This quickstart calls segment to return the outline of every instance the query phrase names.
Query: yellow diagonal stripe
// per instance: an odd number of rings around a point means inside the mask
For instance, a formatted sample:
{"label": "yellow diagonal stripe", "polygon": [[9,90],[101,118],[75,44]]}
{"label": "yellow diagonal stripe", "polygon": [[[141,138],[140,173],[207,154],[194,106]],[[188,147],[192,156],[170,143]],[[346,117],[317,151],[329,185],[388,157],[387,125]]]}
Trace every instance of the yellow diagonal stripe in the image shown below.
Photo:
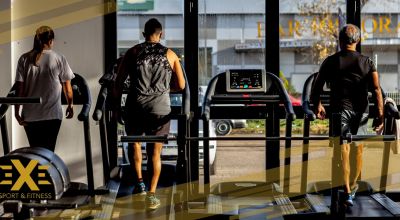
{"label": "yellow diagonal stripe", "polygon": [[38,183],[40,185],[50,185],[51,183],[49,181],[43,180],[39,180]]}
{"label": "yellow diagonal stripe", "polygon": [[38,168],[40,170],[48,170],[49,168],[49,166],[47,165],[39,165]]}
{"label": "yellow diagonal stripe", "polygon": [[12,185],[12,181],[10,180],[4,180],[0,182],[0,185]]}
{"label": "yellow diagonal stripe", "polygon": [[84,0],[55,0],[57,1],[51,0],[15,0],[13,3],[12,7],[18,9],[18,13],[13,13],[12,18],[13,16],[13,20],[21,19],[27,17],[48,11],[51,11],[58,8],[64,7],[71,4],[86,1]]}
{"label": "yellow diagonal stripe", "polygon": [[0,44],[9,43],[9,42],[19,40],[33,35],[37,27],[44,25],[48,25],[55,29],[82,22],[86,20],[102,16],[107,13],[115,12],[117,6],[111,1],[107,1],[105,4],[103,0],[69,0],[65,1],[43,0],[19,0],[14,2],[11,10],[6,10],[0,11]]}
{"label": "yellow diagonal stripe", "polygon": [[0,169],[7,170],[12,170],[12,166],[10,165],[2,165],[1,167],[0,165]]}

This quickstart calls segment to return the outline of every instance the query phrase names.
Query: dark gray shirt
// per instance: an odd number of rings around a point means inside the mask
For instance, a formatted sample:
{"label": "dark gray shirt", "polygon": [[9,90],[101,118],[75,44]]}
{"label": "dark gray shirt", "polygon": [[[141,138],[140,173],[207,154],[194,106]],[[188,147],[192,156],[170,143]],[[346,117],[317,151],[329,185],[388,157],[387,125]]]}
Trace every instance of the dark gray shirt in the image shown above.
{"label": "dark gray shirt", "polygon": [[171,112],[169,92],[170,94],[170,83],[172,75],[172,69],[166,56],[168,49],[160,44],[158,43],[146,43],[139,44],[128,50],[124,58],[124,62],[131,67],[127,67],[130,79],[130,90],[128,96],[126,105],[127,105],[130,111],[143,111],[149,113],[160,115],[167,115]]}

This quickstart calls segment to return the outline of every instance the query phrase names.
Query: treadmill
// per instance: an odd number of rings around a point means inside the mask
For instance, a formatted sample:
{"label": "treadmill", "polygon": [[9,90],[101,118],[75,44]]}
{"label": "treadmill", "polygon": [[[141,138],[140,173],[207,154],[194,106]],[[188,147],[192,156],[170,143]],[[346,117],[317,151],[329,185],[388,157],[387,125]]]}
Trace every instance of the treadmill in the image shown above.
{"label": "treadmill", "polygon": [[[145,154],[145,143],[153,142],[147,138],[152,138],[153,136],[126,136],[126,133],[120,134],[122,146],[119,146],[121,151],[118,161],[119,172],[113,172],[119,174],[110,177],[112,182],[117,182],[115,203],[113,207],[114,213],[116,212],[128,219],[143,219],[148,218],[169,219],[173,214],[174,203],[179,203],[187,198],[186,189],[190,171],[188,163],[189,151],[185,138],[188,130],[188,123],[191,117],[190,110],[190,89],[184,68],[182,68],[186,82],[185,89],[179,92],[171,92],[171,120],[177,120],[177,126],[178,138],[176,141],[177,149],[171,149],[177,152],[177,155],[162,158],[162,166],[156,194],[161,201],[161,207],[148,213],[145,209],[143,196],[132,195],[136,181],[130,162],[131,160],[128,151],[128,144],[132,138],[136,141],[142,142],[142,151]],[[108,141],[106,131],[112,130],[112,135],[117,137],[117,127],[110,124],[117,121],[124,122],[113,117],[110,101],[112,103],[110,88],[115,77],[111,75],[105,76],[99,81],[102,85],[95,111],[93,117],[100,122],[100,133],[103,152],[107,156],[107,149],[112,149],[117,147],[112,145],[116,143]],[[150,177],[145,163],[148,155],[143,155],[142,174],[147,187],[149,187]],[[129,91],[129,86],[130,82],[127,78],[123,90],[123,99],[121,104],[124,110],[124,99]],[[157,138],[166,138],[163,136],[155,136]],[[108,153],[109,157],[114,154]],[[110,159],[105,156],[105,160]]]}
{"label": "treadmill", "polygon": [[[2,104],[0,107],[1,132],[3,141],[3,151],[5,155],[0,158],[2,165],[11,159],[17,159],[21,161],[26,161],[37,160],[39,165],[49,166],[47,173],[43,171],[43,175],[47,176],[50,183],[49,187],[42,187],[40,193],[43,190],[54,192],[52,197],[46,200],[32,199],[20,199],[12,201],[2,198],[2,207],[0,219],[10,212],[14,213],[15,218],[21,218],[42,216],[52,212],[48,210],[59,210],[70,209],[91,204],[95,191],[94,186],[90,135],[88,114],[91,106],[91,100],[89,88],[84,78],[78,74],[74,73],[75,78],[70,81],[73,89],[74,100],[74,104],[83,106],[76,118],[83,123],[85,156],[88,184],[77,182],[71,182],[68,169],[60,157],[45,148],[33,148],[29,147],[21,148],[11,151],[6,123],[6,117],[4,117],[9,106],[8,104]],[[6,99],[31,99],[25,98],[15,97],[15,86],[12,87]],[[30,192],[23,184],[20,192]],[[62,96],[62,104],[66,104],[65,96]],[[34,169],[32,172],[36,172]]]}
{"label": "treadmill", "polygon": [[[301,194],[305,195],[305,199],[315,213],[325,213],[327,218],[340,219],[372,218],[387,219],[396,219],[400,218],[400,205],[385,195],[388,170],[390,149],[390,142],[385,142],[384,146],[380,185],[380,190],[376,193],[367,181],[358,181],[360,188],[354,201],[354,206],[349,208],[342,207],[339,202],[341,193],[339,189],[339,195],[335,194],[337,198],[332,198],[332,193],[336,192],[332,186],[331,181],[324,181],[307,184],[309,141],[304,139],[303,144],[302,170],[301,181]],[[310,122],[317,118],[311,110],[311,105],[310,96],[312,83],[317,73],[313,73],[306,81],[303,89],[302,104],[304,112],[304,137],[309,137]],[[395,119],[399,119],[399,111],[390,103],[384,106],[385,116],[385,121],[384,134],[393,134],[393,124]],[[329,114],[329,90],[326,88],[321,97],[321,101]],[[329,145],[335,149],[334,155],[340,154],[340,148],[333,146],[335,145],[331,140]],[[332,167],[332,172],[343,172],[340,170],[334,170],[334,164],[340,165],[340,161],[333,161]],[[370,109],[370,118],[374,113],[374,108]],[[330,135],[334,132],[330,122]]]}
{"label": "treadmill", "polygon": [[[267,160],[266,167],[267,173],[265,181],[247,181],[223,182],[210,186],[209,149],[209,140],[205,139],[204,144],[204,195],[199,195],[197,199],[190,200],[187,205],[189,218],[215,218],[222,219],[237,218],[241,219],[252,218],[282,219],[283,214],[293,214],[298,213],[284,192],[288,190],[290,173],[288,168],[284,170],[283,191],[279,193],[280,184],[279,170],[280,164],[279,157],[280,141],[266,140],[266,152]],[[209,120],[216,119],[266,119],[266,124],[271,123],[275,117],[286,118],[286,136],[290,138],[292,122],[296,117],[289,97],[280,79],[275,75],[260,69],[231,69],[217,75],[210,80],[204,98],[202,106],[202,118],[205,138],[209,137],[208,130]],[[284,162],[286,168],[290,165],[291,140],[285,140],[286,158]],[[279,137],[279,132],[268,129],[265,137]],[[278,154],[271,155],[274,149]]]}

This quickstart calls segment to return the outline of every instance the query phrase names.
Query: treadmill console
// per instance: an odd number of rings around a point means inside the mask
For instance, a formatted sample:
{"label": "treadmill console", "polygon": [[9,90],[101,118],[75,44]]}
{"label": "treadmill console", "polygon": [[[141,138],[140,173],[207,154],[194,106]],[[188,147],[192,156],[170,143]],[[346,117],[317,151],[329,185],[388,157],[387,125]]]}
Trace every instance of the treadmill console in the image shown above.
{"label": "treadmill console", "polygon": [[232,93],[238,92],[245,93],[262,92],[266,92],[266,76],[265,72],[261,69],[250,69],[248,70],[243,69],[239,70],[230,70],[226,71],[226,88],[227,92],[234,92]]}

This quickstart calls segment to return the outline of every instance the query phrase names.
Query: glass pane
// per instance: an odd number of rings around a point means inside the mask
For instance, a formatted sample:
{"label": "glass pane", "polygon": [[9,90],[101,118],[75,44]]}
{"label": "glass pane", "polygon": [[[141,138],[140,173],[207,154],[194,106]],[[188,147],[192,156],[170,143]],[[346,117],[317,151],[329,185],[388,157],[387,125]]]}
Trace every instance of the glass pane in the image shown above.
{"label": "glass pane", "polygon": [[[301,106],[301,95],[306,79],[313,73],[317,72],[323,60],[328,56],[336,52],[337,48],[339,24],[346,20],[343,14],[346,12],[346,1],[342,0],[280,0],[280,35],[281,39],[280,48],[280,75],[291,98],[294,106]],[[308,184],[318,181],[331,180],[331,166],[332,148],[329,147],[329,141],[310,141],[309,148],[309,153],[308,174],[305,175],[301,173],[302,164],[303,144],[299,141],[292,141],[292,153],[291,157],[292,161],[290,187],[290,192],[299,192],[301,178],[304,178]],[[329,120],[316,120],[310,124],[310,135],[328,135]],[[303,136],[303,119],[298,119],[293,124],[293,136]]]}
{"label": "glass pane", "polygon": [[[381,86],[387,96],[392,98],[398,104],[400,103],[399,94],[399,44],[399,24],[400,0],[370,0],[368,1],[362,1],[361,17],[362,45],[361,49],[362,53],[372,58],[377,66],[380,77]],[[365,161],[363,169],[362,178],[369,181],[375,189],[379,188],[380,180],[382,175],[381,170],[383,158],[383,143],[369,143],[364,151],[364,159]],[[400,172],[399,155],[394,150],[398,148],[394,142],[392,144],[389,161],[389,167],[387,181],[388,190],[400,191]]]}
{"label": "glass pane", "polygon": [[[199,0],[199,90],[204,92],[211,78],[216,75],[231,69],[265,69],[265,64],[264,37],[259,32],[258,26],[265,21],[265,1],[247,0],[222,0],[217,1],[213,0]],[[210,151],[211,171],[211,185],[221,182],[246,180],[251,181],[265,181],[265,143],[262,141],[217,141],[215,149]],[[214,120],[213,127],[215,135],[226,136],[264,136],[264,120],[222,119]]]}
{"label": "glass pane", "polygon": [[183,17],[183,0],[170,0],[166,1],[160,0],[117,0],[118,9],[117,16],[117,38],[118,54],[121,55],[128,49],[134,45],[145,41],[142,33],[145,22],[151,18],[157,18],[163,26],[163,36],[161,42],[162,44],[175,51],[179,57],[183,57],[184,37],[183,26],[184,22]]}

